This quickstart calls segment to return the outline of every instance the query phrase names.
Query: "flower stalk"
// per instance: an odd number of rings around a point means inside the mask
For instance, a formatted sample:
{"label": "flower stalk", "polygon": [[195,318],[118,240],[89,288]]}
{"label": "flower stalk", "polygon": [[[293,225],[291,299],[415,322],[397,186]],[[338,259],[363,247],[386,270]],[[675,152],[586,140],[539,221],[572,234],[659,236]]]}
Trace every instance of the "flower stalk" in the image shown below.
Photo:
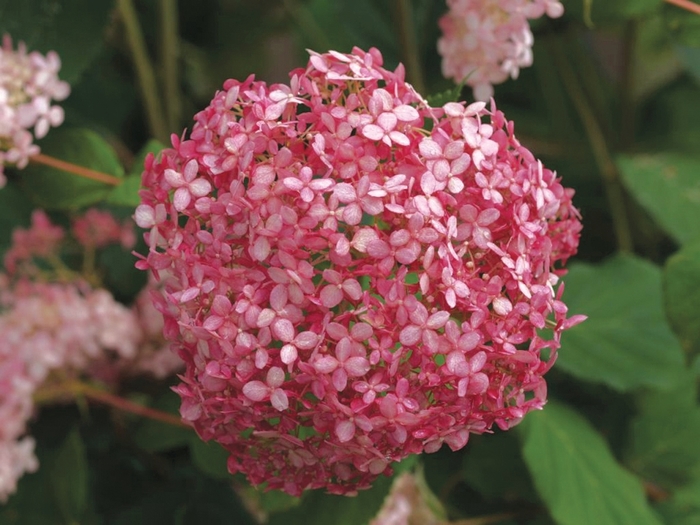
{"label": "flower stalk", "polygon": [[164,117],[165,113],[160,103],[155,74],[149,58],[144,38],[132,0],[118,0],[118,7],[126,30],[127,38],[136,70],[139,87],[151,134],[162,142],[167,143],[169,138],[168,129]]}
{"label": "flower stalk", "polygon": [[121,178],[94,170],[43,154],[39,153],[30,157],[30,161],[34,163],[41,164],[67,172],[84,178],[104,183],[105,184],[116,186],[120,185],[124,181]]}
{"label": "flower stalk", "polygon": [[192,428],[177,416],[155,409],[138,404],[121,397],[78,380],[71,380],[57,386],[40,389],[34,396],[36,403],[47,403],[58,399],[73,398],[83,398],[109,406],[121,411],[130,413],[177,427]]}

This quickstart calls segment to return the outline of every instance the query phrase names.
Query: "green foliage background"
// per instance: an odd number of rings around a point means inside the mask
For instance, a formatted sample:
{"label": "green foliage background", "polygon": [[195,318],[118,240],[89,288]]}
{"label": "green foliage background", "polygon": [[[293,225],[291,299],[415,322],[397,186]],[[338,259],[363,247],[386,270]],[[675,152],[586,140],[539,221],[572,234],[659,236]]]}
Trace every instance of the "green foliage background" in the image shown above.
{"label": "green foliage background", "polygon": [[[535,22],[535,66],[522,71],[519,79],[496,87],[496,101],[515,124],[518,138],[577,191],[575,203],[582,210],[584,229],[579,256],[570,266],[564,298],[572,313],[589,315],[589,320],[565,333],[557,364],[549,376],[551,403],[511,432],[473,437],[466,449],[414,458],[397,469],[419,469],[452,522],[482,516],[500,516],[499,524],[624,525],[700,525],[700,409],[697,392],[700,358],[700,17],[658,0],[563,0],[567,12],[562,19]],[[264,518],[274,525],[363,525],[377,512],[392,482],[386,478],[354,499],[309,492],[300,501],[280,493],[257,492],[226,471],[224,451],[185,430],[80,404],[42,409],[31,430],[37,439],[41,470],[22,479],[17,493],[0,511],[2,524],[255,524]],[[34,49],[59,51],[63,62],[62,77],[73,85],[65,105],[66,123],[40,143],[45,153],[125,179],[116,189],[38,165],[10,176],[10,184],[0,192],[0,253],[7,248],[13,227],[27,225],[32,207],[50,208],[56,218],[96,204],[127,217],[138,202],[140,167],[145,153],[163,147],[149,133],[118,3],[105,0],[0,0],[0,29]],[[458,90],[440,75],[437,20],[446,8],[439,0],[345,0],[179,0],[178,5],[181,110],[170,131],[179,134],[227,77],[242,78],[253,72],[267,81],[285,81],[287,71],[305,62],[305,47],[317,50],[379,47],[390,66],[408,57],[396,13],[398,4],[410,7],[409,29],[415,38],[417,64],[426,95],[470,100],[470,89]],[[144,282],[129,254],[110,253],[103,258],[109,286],[122,301],[129,302]],[[134,400],[177,414],[178,400],[167,381],[128,385]],[[135,3],[150,55],[157,58],[162,50],[159,16],[163,1],[141,0]]]}

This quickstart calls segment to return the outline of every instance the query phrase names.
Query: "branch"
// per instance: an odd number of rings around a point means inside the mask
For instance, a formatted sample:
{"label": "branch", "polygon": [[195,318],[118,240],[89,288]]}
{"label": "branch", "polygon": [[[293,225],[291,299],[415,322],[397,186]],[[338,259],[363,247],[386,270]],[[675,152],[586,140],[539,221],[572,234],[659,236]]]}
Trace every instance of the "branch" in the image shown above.
{"label": "branch", "polygon": [[690,1],[691,0],[664,0],[668,3],[689,11],[696,14],[700,14],[700,5]]}
{"label": "branch", "polygon": [[141,405],[79,381],[69,381],[58,386],[40,389],[35,396],[35,402],[44,403],[50,401],[67,397],[78,397],[83,396],[87,399],[107,405],[122,411],[145,417],[150,419],[174,426],[188,428],[193,428],[180,418],[169,413]]}
{"label": "branch", "polygon": [[39,164],[43,164],[78,176],[110,185],[117,186],[123,182],[123,179],[104,173],[100,172],[46,155],[40,153],[30,157],[30,161]]}

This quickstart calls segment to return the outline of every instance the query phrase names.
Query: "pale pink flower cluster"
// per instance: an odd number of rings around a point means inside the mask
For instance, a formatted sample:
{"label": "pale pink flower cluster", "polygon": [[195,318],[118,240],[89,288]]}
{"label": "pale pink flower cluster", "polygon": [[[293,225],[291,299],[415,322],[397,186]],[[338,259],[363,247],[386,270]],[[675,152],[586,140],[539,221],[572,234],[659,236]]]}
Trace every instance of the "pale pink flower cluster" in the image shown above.
{"label": "pale pink flower cluster", "polygon": [[[105,289],[92,287],[60,265],[55,276],[49,270],[59,257],[66,232],[63,228],[53,225],[43,211],[33,213],[31,228],[13,231],[13,244],[6,254],[5,272],[0,275],[0,403],[0,503],[16,490],[16,480],[25,473],[36,470],[38,463],[33,453],[34,440],[26,434],[26,425],[34,410],[32,397],[37,389],[48,384],[86,375],[103,380],[125,375],[153,371],[157,377],[163,377],[181,366],[162,338],[162,322],[151,308],[144,307],[146,289],[133,308],[122,305]],[[85,216],[93,219],[93,235],[88,236],[86,245],[92,248],[111,231],[111,242],[121,242],[125,226],[119,224],[105,212],[90,212]],[[84,230],[81,217],[74,222],[74,234]],[[35,264],[40,258],[44,264]]]}
{"label": "pale pink flower cluster", "polygon": [[493,84],[503,83],[509,77],[517,79],[520,68],[531,66],[533,61],[532,47],[534,39],[527,20],[538,18],[545,14],[553,18],[562,16],[564,9],[559,0],[447,0],[448,12],[438,21],[443,34],[438,41],[438,51],[442,57],[442,72],[445,77],[454,79],[456,83],[464,82],[473,88],[475,100],[486,101],[493,95]]}
{"label": "pale pink flower cluster", "polygon": [[9,35],[5,35],[0,50],[0,188],[6,183],[3,171],[6,164],[14,165],[21,169],[25,167],[30,156],[39,153],[39,147],[33,143],[34,138],[43,138],[48,132],[49,128],[59,126],[64,120],[64,110],[59,105],[52,105],[53,101],[62,101],[70,94],[70,86],[57,78],[61,63],[57,54],[51,51],[45,56],[36,51],[28,53],[24,44],[20,41],[17,51],[13,49],[12,41]]}
{"label": "pale pink flower cluster", "polygon": [[350,54],[312,52],[307,68],[292,71],[290,85],[229,80],[200,114],[188,139],[173,137],[173,148],[146,160],[137,224],[145,229],[150,251],[137,266],[169,275],[156,305],[165,317],[165,337],[177,345],[187,368],[177,389],[182,399],[181,414],[205,440],[215,440],[230,452],[229,471],[245,473],[252,482],[298,495],[305,489],[322,487],[334,493],[354,493],[409,454],[436,451],[445,443],[455,451],[466,445],[470,433],[488,432],[494,424],[506,430],[546,402],[545,372],[552,366],[562,331],[582,318],[567,318],[555,269],[576,251],[581,226],[568,189],[514,137],[514,127],[494,105],[450,103],[434,109],[404,80],[403,66],[388,72],[377,49]]}

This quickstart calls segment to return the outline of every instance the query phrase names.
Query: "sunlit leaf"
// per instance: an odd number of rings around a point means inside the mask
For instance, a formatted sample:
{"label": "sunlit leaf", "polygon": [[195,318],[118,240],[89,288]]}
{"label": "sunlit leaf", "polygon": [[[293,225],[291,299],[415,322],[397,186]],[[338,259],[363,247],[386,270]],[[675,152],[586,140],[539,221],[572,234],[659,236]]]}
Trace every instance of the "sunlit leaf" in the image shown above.
{"label": "sunlit leaf", "polygon": [[625,185],[638,201],[656,220],[664,230],[680,243],[700,237],[700,179],[697,175],[700,171],[700,157],[671,153],[653,155],[647,154],[620,157],[617,163],[621,171]]}
{"label": "sunlit leaf", "polygon": [[647,261],[629,256],[617,256],[600,265],[574,264],[565,278],[566,286],[564,297],[571,313],[588,315],[588,320],[564,333],[556,366],[581,379],[605,383],[614,388],[623,391],[646,386],[660,388],[670,388],[683,368],[683,353],[677,340],[668,325],[662,309],[661,270]]}
{"label": "sunlit leaf", "polygon": [[584,418],[568,407],[551,401],[543,411],[529,415],[523,423],[524,441],[524,457],[538,491],[556,522],[561,525],[661,525],[646,501],[642,485],[638,479],[619,465],[604,440]]}

